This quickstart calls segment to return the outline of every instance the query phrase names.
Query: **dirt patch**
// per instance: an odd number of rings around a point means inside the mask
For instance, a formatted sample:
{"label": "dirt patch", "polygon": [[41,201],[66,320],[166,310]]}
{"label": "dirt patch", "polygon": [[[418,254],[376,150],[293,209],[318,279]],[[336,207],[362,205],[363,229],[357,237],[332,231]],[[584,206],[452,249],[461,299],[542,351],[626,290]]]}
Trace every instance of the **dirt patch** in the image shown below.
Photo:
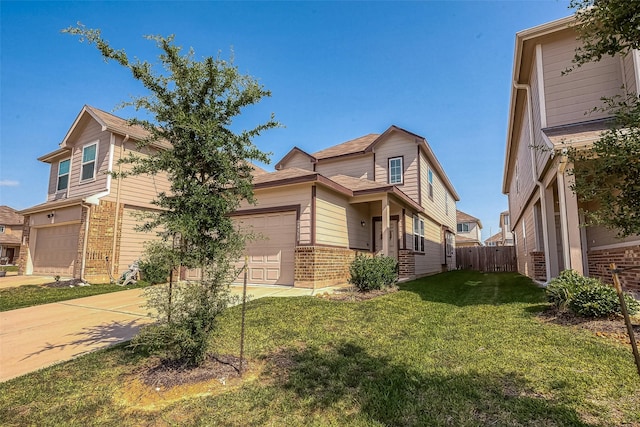
{"label": "dirt patch", "polygon": [[381,290],[376,290],[361,292],[356,287],[351,287],[338,289],[331,293],[325,293],[317,295],[320,298],[338,301],[356,302],[369,300],[378,297],[392,293],[397,292],[399,288],[396,286],[392,286]]}
{"label": "dirt patch", "polygon": [[[624,320],[621,316],[614,316],[607,318],[596,319],[577,316],[569,312],[559,310],[555,308],[551,308],[539,314],[539,318],[545,323],[550,323],[562,325],[578,329],[583,329],[588,330],[598,336],[621,343],[622,344],[631,345]],[[640,319],[636,315],[632,320],[632,325],[636,342],[640,342]]]}

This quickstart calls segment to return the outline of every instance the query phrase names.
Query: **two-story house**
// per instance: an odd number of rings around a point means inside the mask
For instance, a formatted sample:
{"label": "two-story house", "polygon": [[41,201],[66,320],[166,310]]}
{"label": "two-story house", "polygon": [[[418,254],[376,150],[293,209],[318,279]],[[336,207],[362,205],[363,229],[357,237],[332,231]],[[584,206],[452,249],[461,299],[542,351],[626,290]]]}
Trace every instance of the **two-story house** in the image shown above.
{"label": "two-story house", "polygon": [[[251,283],[319,287],[347,281],[350,262],[358,252],[390,255],[399,260],[401,278],[410,278],[439,272],[455,267],[454,239],[455,209],[458,196],[425,139],[408,131],[392,126],[383,133],[365,136],[310,154],[295,147],[278,162],[273,173],[256,168],[254,176],[255,205],[244,205],[232,215],[239,225],[262,237],[248,244],[248,276]],[[39,159],[52,164],[48,202],[22,211],[27,217],[25,255],[26,274],[46,273],[61,270],[68,274],[96,281],[122,271],[142,253],[144,241],[154,237],[135,231],[136,217],[134,213],[154,208],[150,203],[157,192],[168,188],[167,180],[139,176],[117,179],[104,172],[113,170],[119,158],[136,149],[135,141],[145,138],[144,131],[117,117],[91,107],[84,107],[58,150]],[[94,174],[83,169],[92,162]]]}
{"label": "two-story house", "polygon": [[459,210],[456,211],[457,225],[455,240],[456,238],[456,247],[467,247],[482,246],[481,234],[482,226],[481,222],[479,219]]}
{"label": "two-story house", "polygon": [[15,209],[7,206],[0,206],[0,264],[6,264],[12,265],[18,262],[22,237],[23,221],[23,216],[19,214]]}
{"label": "two-story house", "polygon": [[500,230],[495,234],[491,236],[485,240],[485,245],[493,247],[500,246],[514,246],[513,234],[510,230],[510,217],[508,211],[503,211],[505,212],[501,212],[499,222],[500,226]]}
{"label": "two-story house", "polygon": [[[640,236],[617,239],[616,233],[601,227],[591,226],[585,227],[581,210],[589,210],[588,206],[578,200],[571,189],[573,167],[562,153],[564,146],[585,147],[597,140],[610,121],[607,113],[593,109],[602,105],[601,98],[637,92],[640,82],[640,53],[634,50],[624,57],[603,57],[600,61],[586,64],[567,74],[562,73],[570,65],[579,42],[572,26],[576,23],[572,16],[517,33],[516,39],[503,183],[502,192],[508,195],[511,226],[517,248],[518,271],[540,281],[548,281],[565,269],[573,269],[583,274],[610,280],[609,262],[614,261],[623,266],[633,264],[640,256]],[[640,289],[640,280],[637,273],[629,272],[624,278],[624,284],[630,288]]]}

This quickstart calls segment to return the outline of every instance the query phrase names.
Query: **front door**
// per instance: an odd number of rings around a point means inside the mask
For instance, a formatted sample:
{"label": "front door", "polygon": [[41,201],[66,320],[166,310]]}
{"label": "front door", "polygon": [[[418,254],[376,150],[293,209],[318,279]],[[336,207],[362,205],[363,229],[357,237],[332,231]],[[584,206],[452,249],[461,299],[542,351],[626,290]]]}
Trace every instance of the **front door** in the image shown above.
{"label": "front door", "polygon": [[[388,256],[398,259],[398,220],[390,220],[389,239],[389,252]],[[376,255],[382,254],[382,221],[374,221],[374,251]]]}
{"label": "front door", "polygon": [[6,251],[6,256],[8,260],[7,263],[10,264],[14,265],[15,248],[7,248]]}

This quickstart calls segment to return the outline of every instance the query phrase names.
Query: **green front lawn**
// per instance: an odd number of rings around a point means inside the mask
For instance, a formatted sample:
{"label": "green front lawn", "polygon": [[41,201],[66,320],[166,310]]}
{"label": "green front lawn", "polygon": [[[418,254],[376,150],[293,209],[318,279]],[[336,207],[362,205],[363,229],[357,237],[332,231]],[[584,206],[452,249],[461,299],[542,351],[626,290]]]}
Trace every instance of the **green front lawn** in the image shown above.
{"label": "green front lawn", "polygon": [[135,285],[129,285],[125,287],[112,284],[98,284],[87,286],[63,287],[58,288],[38,285],[26,285],[15,287],[0,289],[0,312],[21,308],[67,300],[108,293],[121,291],[129,289],[144,287],[148,285],[144,282],[139,282]]}
{"label": "green front lawn", "polygon": [[[469,272],[451,272],[404,284],[398,292],[364,302],[339,302],[314,297],[257,299],[248,305],[246,350],[252,367],[243,380],[214,380],[204,386],[174,390],[140,385],[135,379],[146,360],[121,346],[94,353],[65,364],[0,384],[0,425],[155,425],[290,426],[301,425],[406,426],[603,426],[640,425],[640,383],[630,349],[585,331],[538,321],[536,314],[546,307],[543,291],[518,274],[485,274]],[[239,354],[240,306],[227,310],[220,320],[214,351],[220,354]]]}

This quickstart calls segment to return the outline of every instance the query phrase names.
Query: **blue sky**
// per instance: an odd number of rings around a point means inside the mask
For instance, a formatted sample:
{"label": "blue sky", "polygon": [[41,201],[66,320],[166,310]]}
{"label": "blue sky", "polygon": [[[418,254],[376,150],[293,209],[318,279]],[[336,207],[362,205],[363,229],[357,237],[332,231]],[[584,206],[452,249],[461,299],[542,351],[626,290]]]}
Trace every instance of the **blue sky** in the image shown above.
{"label": "blue sky", "polygon": [[[109,111],[133,95],[145,95],[143,88],[119,65],[104,62],[95,48],[59,31],[79,21],[91,28],[99,28],[114,48],[124,48],[129,55],[155,62],[158,52],[153,43],[143,38],[145,34],[176,35],[176,44],[194,48],[197,57],[233,54],[241,72],[255,76],[273,95],[248,111],[239,122],[249,127],[266,120],[272,111],[285,127],[269,131],[254,142],[262,149],[273,153],[271,167],[295,145],[310,153],[370,133],[381,133],[393,124],[426,137],[460,196],[458,208],[482,220],[484,238],[498,231],[499,212],[507,209],[507,199],[501,192],[515,32],[572,14],[567,1],[315,2],[14,2],[0,1],[0,204],[22,209],[45,201],[49,167],[35,159],[56,149],[84,103]],[[131,109],[114,112],[123,117],[132,117]]]}

